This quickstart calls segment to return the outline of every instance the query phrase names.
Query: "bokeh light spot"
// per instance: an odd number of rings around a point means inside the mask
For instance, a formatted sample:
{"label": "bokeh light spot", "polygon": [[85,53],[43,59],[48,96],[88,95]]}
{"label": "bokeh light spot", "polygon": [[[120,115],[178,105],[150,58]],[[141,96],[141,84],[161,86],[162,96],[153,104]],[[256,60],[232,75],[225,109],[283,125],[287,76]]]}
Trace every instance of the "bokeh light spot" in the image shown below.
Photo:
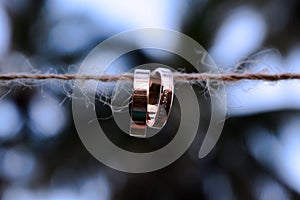
{"label": "bokeh light spot", "polygon": [[1,100],[3,101],[0,101],[0,139],[3,140],[11,139],[15,137],[20,131],[23,126],[23,120],[22,120],[18,109],[14,103],[10,101]]}
{"label": "bokeh light spot", "polygon": [[29,113],[30,119],[30,126],[33,131],[38,137],[45,138],[51,137],[55,136],[61,132],[67,122],[67,121],[64,109],[59,103],[59,102],[52,97],[50,96],[51,97],[43,98],[37,98],[33,99],[30,105]]}
{"label": "bokeh light spot", "polygon": [[26,181],[30,180],[29,178],[31,177],[36,165],[36,160],[32,153],[29,152],[23,149],[19,149],[15,148],[16,149],[11,149],[3,150],[1,153],[1,158],[0,162],[1,166],[0,171],[1,175],[5,178],[12,181]]}
{"label": "bokeh light spot", "polygon": [[228,18],[224,21],[217,34],[215,39],[214,44],[209,52],[213,59],[219,64],[223,67],[231,67],[243,57],[255,50],[261,45],[266,35],[267,30],[265,21],[263,17],[256,11],[248,7],[241,7],[234,10]]}

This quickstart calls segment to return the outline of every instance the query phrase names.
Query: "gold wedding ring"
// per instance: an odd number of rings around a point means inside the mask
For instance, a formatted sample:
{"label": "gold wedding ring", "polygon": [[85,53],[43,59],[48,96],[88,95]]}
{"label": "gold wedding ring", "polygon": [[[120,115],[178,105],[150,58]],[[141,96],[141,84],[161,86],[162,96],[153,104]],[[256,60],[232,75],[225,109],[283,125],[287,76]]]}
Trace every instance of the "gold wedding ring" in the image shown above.
{"label": "gold wedding ring", "polygon": [[149,93],[150,93],[148,106],[147,111],[148,109],[147,127],[148,126],[152,128],[161,129],[165,124],[167,120],[172,106],[173,100],[174,92],[173,73],[169,69],[165,68],[157,68],[157,69],[153,71],[153,74],[150,81],[150,86]]}
{"label": "gold wedding ring", "polygon": [[131,116],[131,121],[130,136],[139,137],[145,137],[146,135],[146,131],[147,111],[147,107],[149,100],[149,94],[150,74],[150,70],[138,69],[137,68],[134,72],[133,91],[132,97]]}

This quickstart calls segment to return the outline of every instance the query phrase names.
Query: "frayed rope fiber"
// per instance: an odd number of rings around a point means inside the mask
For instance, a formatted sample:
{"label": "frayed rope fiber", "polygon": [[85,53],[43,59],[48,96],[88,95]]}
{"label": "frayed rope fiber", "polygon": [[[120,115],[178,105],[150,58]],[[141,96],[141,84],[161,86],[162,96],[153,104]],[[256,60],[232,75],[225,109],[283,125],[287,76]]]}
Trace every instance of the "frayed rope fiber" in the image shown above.
{"label": "frayed rope fiber", "polygon": [[[232,82],[244,80],[250,80],[271,81],[275,81],[296,79],[300,79],[300,74],[294,73],[265,74],[261,73],[255,73],[233,74],[223,74],[201,73],[174,73],[174,80],[179,81],[202,81],[217,80],[221,81]],[[69,80],[92,80],[104,82],[116,82],[120,80],[133,80],[133,74],[115,75],[94,75],[72,74],[32,74],[16,73],[14,74],[0,74],[0,81],[29,80],[48,80],[53,79],[64,80],[68,81]]]}

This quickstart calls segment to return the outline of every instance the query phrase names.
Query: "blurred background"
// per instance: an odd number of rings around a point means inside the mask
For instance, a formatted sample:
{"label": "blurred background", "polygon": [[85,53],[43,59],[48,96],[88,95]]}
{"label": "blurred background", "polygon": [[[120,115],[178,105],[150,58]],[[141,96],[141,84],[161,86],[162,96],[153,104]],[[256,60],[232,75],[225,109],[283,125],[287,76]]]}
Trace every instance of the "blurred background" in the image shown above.
{"label": "blurred background", "polygon": [[[171,165],[158,171],[144,174],[128,174],[111,169],[102,164],[89,154],[79,139],[72,119],[70,89],[68,85],[57,81],[43,83],[20,85],[1,82],[0,93],[0,193],[2,200],[33,200],[37,199],[54,200],[161,199],[202,199],[217,200],[242,199],[277,200],[300,199],[300,82],[295,80],[273,83],[246,81],[226,84],[228,117],[220,139],[211,153],[202,160],[197,157],[201,142],[201,135],[183,156]],[[185,1],[175,0],[138,0],[109,1],[99,0],[0,0],[0,73],[38,72],[47,73],[74,73],[82,61],[95,46],[112,35],[132,28],[151,27],[167,28],[179,31],[198,41],[209,53],[221,70],[225,72],[277,73],[282,72],[300,72],[300,3],[296,0],[268,0],[264,1],[218,0]],[[182,59],[161,51],[134,51],[114,64],[120,68],[111,68],[111,73],[126,71],[137,65],[150,62],[161,62],[175,68],[190,72],[196,71]],[[119,144],[128,146],[140,143],[124,135],[110,138]],[[146,150],[158,148],[167,143],[170,137],[148,143]],[[99,115],[109,115],[110,111],[103,105],[96,105]],[[173,111],[174,120],[169,120],[167,126],[172,127],[178,123]],[[202,99],[203,85],[194,87]],[[209,119],[204,109],[201,113],[204,119]]]}

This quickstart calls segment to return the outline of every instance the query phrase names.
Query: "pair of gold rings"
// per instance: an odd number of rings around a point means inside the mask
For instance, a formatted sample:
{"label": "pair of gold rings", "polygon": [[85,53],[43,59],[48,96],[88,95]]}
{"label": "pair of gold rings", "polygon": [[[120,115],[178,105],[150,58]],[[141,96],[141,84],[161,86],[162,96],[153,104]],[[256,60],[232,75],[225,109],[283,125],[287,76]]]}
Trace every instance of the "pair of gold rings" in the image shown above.
{"label": "pair of gold rings", "polygon": [[137,69],[134,71],[133,92],[132,96],[131,115],[131,120],[130,135],[136,137],[146,137],[146,133],[147,127],[158,129],[163,128],[168,118],[171,108],[173,100],[174,92],[173,74],[170,69],[162,68],[156,68],[151,75],[150,70],[142,69]]}

